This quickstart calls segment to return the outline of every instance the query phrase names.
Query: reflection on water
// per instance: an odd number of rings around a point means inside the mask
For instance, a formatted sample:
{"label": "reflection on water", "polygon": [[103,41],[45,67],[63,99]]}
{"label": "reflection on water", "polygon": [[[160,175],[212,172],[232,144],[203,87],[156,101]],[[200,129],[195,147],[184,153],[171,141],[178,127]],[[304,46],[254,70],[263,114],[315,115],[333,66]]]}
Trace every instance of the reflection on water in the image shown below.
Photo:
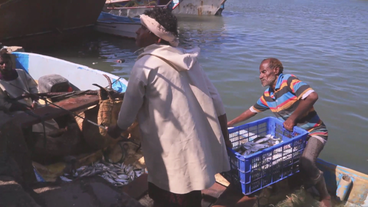
{"label": "reflection on water", "polygon": [[[228,0],[222,17],[214,16],[195,17],[179,16],[179,27],[181,46],[186,47],[201,47],[200,61],[204,69],[218,89],[224,102],[230,120],[253,104],[260,96],[264,90],[261,86],[258,77],[258,71],[259,63],[266,57],[277,57],[282,61],[285,67],[285,72],[294,74],[304,81],[310,84],[319,94],[319,99],[315,106],[316,110],[329,129],[329,140],[320,157],[328,161],[356,169],[368,173],[367,135],[368,113],[367,107],[368,99],[367,83],[368,75],[366,71],[368,67],[368,1],[350,0],[334,0],[318,1],[264,0],[256,1],[246,0],[242,1]],[[134,52],[138,49],[133,40],[98,34],[92,34],[84,40],[47,51],[40,52],[86,65],[90,67],[114,73],[128,79],[130,71],[137,56]],[[272,115],[269,111],[252,119],[253,120]],[[123,59],[124,63],[118,63],[117,59]]]}

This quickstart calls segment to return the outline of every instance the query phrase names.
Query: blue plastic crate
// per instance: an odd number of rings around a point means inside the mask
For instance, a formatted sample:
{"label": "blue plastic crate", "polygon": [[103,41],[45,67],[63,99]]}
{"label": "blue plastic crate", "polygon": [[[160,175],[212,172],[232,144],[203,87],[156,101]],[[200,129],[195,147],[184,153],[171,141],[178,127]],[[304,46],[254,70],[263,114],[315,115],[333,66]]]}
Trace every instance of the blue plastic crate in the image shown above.
{"label": "blue plastic crate", "polygon": [[[298,172],[299,172],[299,160],[302,154],[306,144],[306,140],[308,133],[307,131],[298,127],[294,127],[293,132],[284,129],[282,120],[272,117],[268,117],[262,119],[229,129],[230,140],[233,144],[233,149],[228,150],[230,159],[231,170],[222,174],[232,185],[241,189],[243,194],[247,195],[251,194],[268,186],[284,179]],[[242,155],[234,150],[242,143],[250,141],[259,136],[265,136],[269,134],[276,138],[281,138],[283,142],[246,156]]]}

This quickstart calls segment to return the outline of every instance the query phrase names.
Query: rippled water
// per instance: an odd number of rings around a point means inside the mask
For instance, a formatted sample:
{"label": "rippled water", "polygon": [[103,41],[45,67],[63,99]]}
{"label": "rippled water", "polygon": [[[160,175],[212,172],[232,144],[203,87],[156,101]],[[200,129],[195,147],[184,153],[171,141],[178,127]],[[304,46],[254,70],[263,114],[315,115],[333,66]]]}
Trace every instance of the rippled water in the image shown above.
{"label": "rippled water", "polygon": [[[200,60],[205,70],[220,92],[226,107],[229,119],[233,118],[253,104],[260,96],[264,90],[258,78],[258,70],[259,64],[264,58],[271,57],[279,58],[283,62],[286,73],[292,73],[311,85],[319,95],[319,99],[315,105],[316,110],[329,129],[329,140],[320,157],[328,161],[368,173],[368,137],[367,133],[368,117],[368,93],[367,89],[368,69],[368,1],[358,0],[327,0],[323,1],[311,0],[255,0],[227,0],[222,17],[193,17],[179,16],[181,45],[185,47],[199,46],[202,50]],[[82,42],[75,44],[40,52],[69,60],[114,73],[128,79],[130,71],[136,57],[134,40],[128,40],[110,36],[95,34],[87,38]],[[272,115],[269,111],[250,119],[253,120]],[[124,59],[125,63],[115,63],[119,59]]]}

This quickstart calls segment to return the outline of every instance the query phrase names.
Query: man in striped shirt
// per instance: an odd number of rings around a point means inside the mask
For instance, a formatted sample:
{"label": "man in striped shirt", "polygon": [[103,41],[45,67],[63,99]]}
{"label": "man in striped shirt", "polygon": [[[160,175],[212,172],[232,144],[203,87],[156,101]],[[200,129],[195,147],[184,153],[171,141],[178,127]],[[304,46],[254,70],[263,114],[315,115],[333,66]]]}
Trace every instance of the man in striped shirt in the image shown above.
{"label": "man in striped shirt", "polygon": [[301,166],[301,170],[305,175],[308,182],[306,187],[315,186],[321,197],[321,206],[331,206],[331,198],[327,190],[323,174],[316,166],[316,160],[323,148],[327,140],[328,134],[327,128],[317,114],[313,107],[318,98],[318,94],[307,84],[301,81],[294,75],[283,74],[283,65],[277,58],[269,58],[262,61],[260,65],[260,78],[262,86],[268,86],[264,93],[256,103],[236,118],[228,122],[229,127],[248,119],[254,116],[258,113],[269,109],[280,119],[284,122],[285,129],[292,131],[294,126],[301,127],[309,132],[308,142],[306,147],[300,160]]}

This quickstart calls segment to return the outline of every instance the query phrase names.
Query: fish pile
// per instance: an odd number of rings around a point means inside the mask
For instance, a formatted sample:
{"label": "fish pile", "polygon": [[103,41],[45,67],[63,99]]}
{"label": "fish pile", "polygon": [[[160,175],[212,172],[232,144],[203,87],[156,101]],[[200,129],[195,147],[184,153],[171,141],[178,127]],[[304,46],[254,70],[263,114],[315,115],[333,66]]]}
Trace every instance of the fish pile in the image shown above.
{"label": "fish pile", "polygon": [[235,150],[239,153],[245,156],[247,156],[254,153],[262,150],[280,143],[282,142],[282,139],[280,138],[275,138],[270,134],[265,135],[267,136],[256,136],[258,137],[251,136],[253,137],[246,140],[245,138],[243,141],[243,143],[239,144]]}
{"label": "fish pile", "polygon": [[75,179],[88,176],[97,175],[103,178],[117,187],[126,185],[127,184],[142,175],[146,171],[143,169],[138,169],[131,165],[126,165],[123,163],[114,163],[116,164],[100,161],[88,166],[83,166],[75,170],[75,172],[70,174],[66,173],[59,178],[64,181],[69,182]]}
{"label": "fish pile", "polygon": [[[240,130],[240,131],[229,134],[230,141],[233,143],[233,149],[244,156],[248,156],[254,153],[276,145],[283,142],[282,138],[277,138],[270,134],[263,136],[250,132],[246,130]],[[261,157],[258,156],[252,159],[252,169],[257,169],[261,168],[263,170],[267,169],[271,169],[270,167],[281,164],[284,165],[290,164],[301,155],[302,151],[300,151],[302,145],[295,145],[293,148],[291,144],[286,144],[288,145],[281,146],[275,149],[270,152],[262,154]]]}

